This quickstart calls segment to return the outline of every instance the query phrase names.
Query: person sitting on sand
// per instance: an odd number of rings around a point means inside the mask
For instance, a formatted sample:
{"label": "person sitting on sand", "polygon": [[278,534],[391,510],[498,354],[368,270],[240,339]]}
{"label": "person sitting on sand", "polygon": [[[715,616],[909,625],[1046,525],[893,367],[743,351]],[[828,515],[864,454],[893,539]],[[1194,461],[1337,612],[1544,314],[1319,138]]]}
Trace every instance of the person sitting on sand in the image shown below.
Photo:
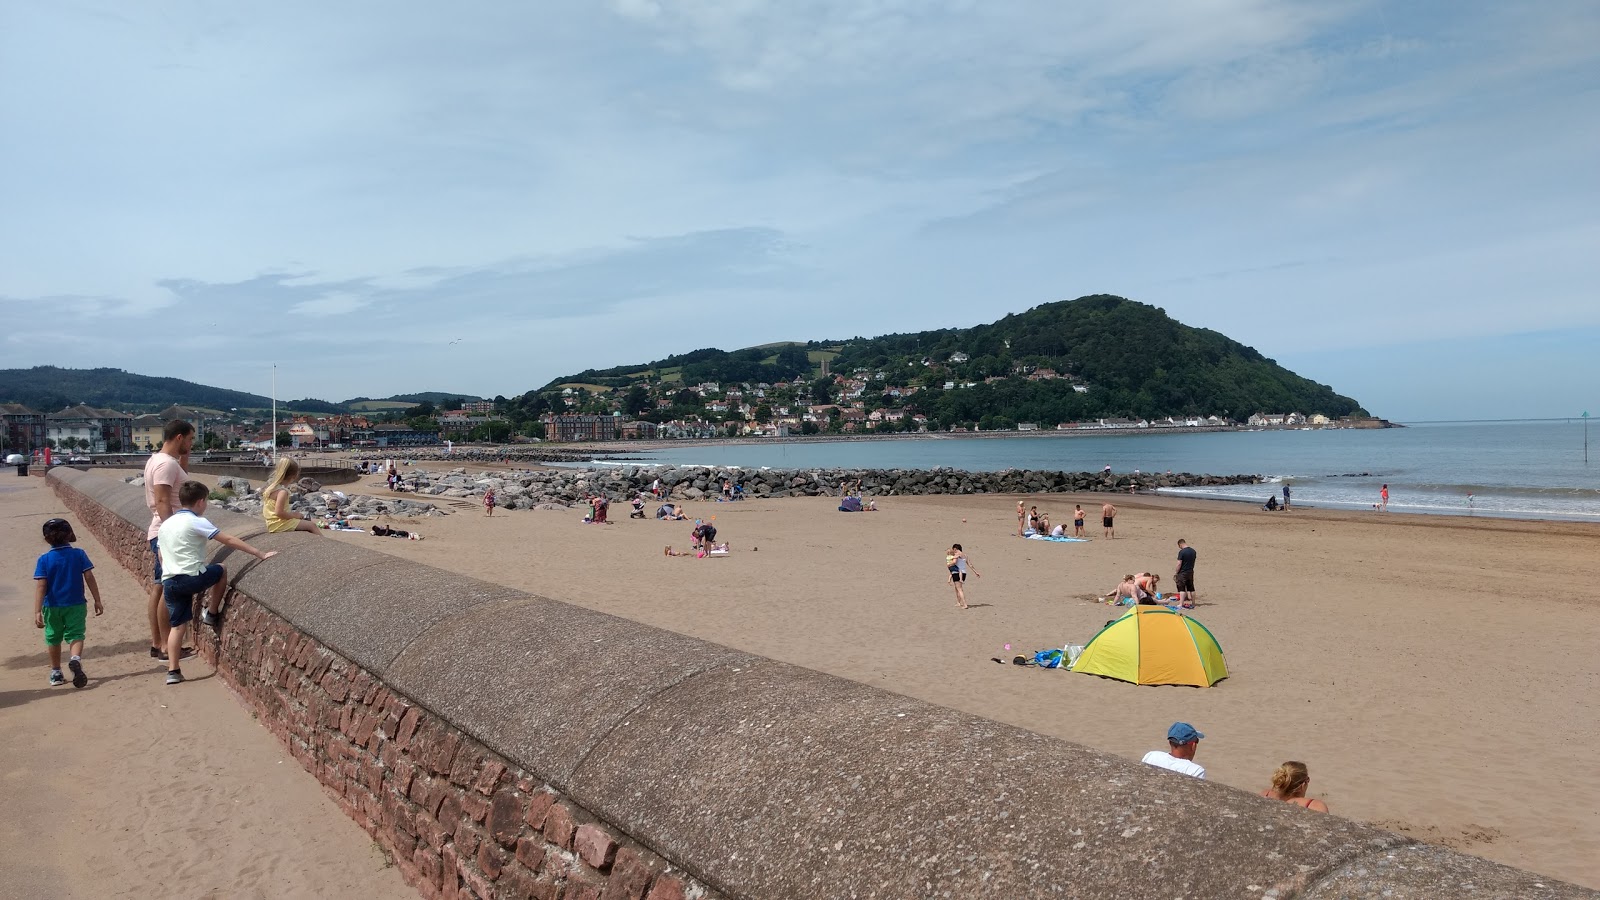
{"label": "person sitting on sand", "polygon": [[1263,509],[1267,511],[1276,511],[1280,508],[1277,499],[1276,494],[1269,496],[1268,501],[1264,504]]}
{"label": "person sitting on sand", "polygon": [[655,517],[659,520],[681,521],[687,518],[679,505],[673,504],[664,504],[658,510]]}
{"label": "person sitting on sand", "polygon": [[1116,587],[1105,595],[1105,602],[1117,605],[1129,605],[1133,602],[1136,595],[1136,586],[1137,582],[1135,576],[1131,574],[1126,574]]}
{"label": "person sitting on sand", "polygon": [[1065,537],[1065,526],[1061,524],[1057,524],[1051,529],[1050,534],[1053,537]]}
{"label": "person sitting on sand", "polygon": [[1187,723],[1177,722],[1172,725],[1168,733],[1169,751],[1151,751],[1143,757],[1141,762],[1200,779],[1205,779],[1205,768],[1193,762],[1197,750],[1199,741],[1206,736]]}
{"label": "person sitting on sand", "polygon": [[1159,595],[1159,588],[1160,576],[1147,572],[1141,572],[1135,579],[1135,596],[1138,604],[1145,605],[1156,605],[1160,604]]}
{"label": "person sitting on sand", "polygon": [[1328,808],[1323,801],[1306,797],[1309,781],[1308,767],[1301,761],[1286,761],[1274,772],[1270,788],[1261,792],[1261,796],[1288,802],[1306,809],[1319,812],[1329,812]]}
{"label": "person sitting on sand", "polygon": [[1036,531],[1041,534],[1050,534],[1052,527],[1049,518],[1048,513],[1040,513],[1037,519]]}

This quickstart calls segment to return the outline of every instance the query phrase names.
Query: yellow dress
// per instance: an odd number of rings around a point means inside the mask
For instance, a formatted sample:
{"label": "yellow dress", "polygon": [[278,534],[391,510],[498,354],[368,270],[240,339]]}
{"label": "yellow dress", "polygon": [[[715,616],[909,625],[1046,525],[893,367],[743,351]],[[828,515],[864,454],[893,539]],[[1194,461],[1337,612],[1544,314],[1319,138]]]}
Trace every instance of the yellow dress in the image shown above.
{"label": "yellow dress", "polygon": [[279,487],[274,489],[272,493],[264,496],[262,513],[269,533],[278,533],[295,531],[301,520],[296,517],[279,517],[276,511],[276,495],[281,491],[287,491],[286,488]]}

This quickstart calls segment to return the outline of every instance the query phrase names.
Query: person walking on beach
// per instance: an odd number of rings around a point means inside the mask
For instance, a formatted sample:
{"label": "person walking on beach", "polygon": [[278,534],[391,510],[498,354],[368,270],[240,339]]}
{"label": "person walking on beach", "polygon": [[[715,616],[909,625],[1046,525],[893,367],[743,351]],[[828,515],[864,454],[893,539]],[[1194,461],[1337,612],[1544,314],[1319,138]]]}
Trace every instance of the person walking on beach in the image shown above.
{"label": "person walking on beach", "polygon": [[78,539],[67,520],[52,518],[42,525],[43,538],[52,548],[37,559],[34,576],[35,582],[34,625],[44,630],[50,667],[49,684],[57,687],[66,683],[61,667],[62,643],[68,644],[70,654],[69,667],[74,688],[82,688],[88,683],[81,661],[85,637],[87,605],[85,597],[85,585],[93,596],[95,615],[100,617],[104,612],[101,595],[92,571],[93,565],[84,551],[71,545]]}
{"label": "person walking on beach", "polygon": [[1261,792],[1261,796],[1288,802],[1306,809],[1319,812],[1329,812],[1325,802],[1306,796],[1309,783],[1309,774],[1305,763],[1297,761],[1285,761],[1274,773],[1271,780],[1271,787]]}
{"label": "person walking on beach", "polygon": [[496,504],[496,496],[492,486],[487,488],[485,494],[483,502],[486,510],[486,516],[492,517]]}
{"label": "person walking on beach", "polygon": [[321,530],[306,514],[293,512],[290,507],[291,495],[287,485],[296,483],[300,476],[300,465],[293,459],[284,456],[278,462],[262,493],[262,514],[269,533],[280,533],[299,531],[321,534]]}
{"label": "person walking on beach", "polygon": [[162,447],[147,460],[143,471],[145,501],[153,516],[147,529],[147,537],[153,560],[153,580],[147,601],[147,612],[151,633],[150,658],[165,660],[169,626],[162,598],[163,571],[158,546],[158,532],[160,525],[178,509],[178,488],[187,478],[186,468],[195,437],[195,428],[185,420],[173,419],[163,427]]}
{"label": "person walking on beach", "polygon": [[1206,773],[1203,767],[1193,762],[1199,743],[1205,736],[1188,723],[1178,722],[1172,725],[1168,733],[1169,751],[1151,751],[1143,757],[1142,762],[1182,774],[1205,780]]}
{"label": "person walking on beach", "polygon": [[1195,601],[1194,572],[1197,554],[1194,548],[1190,547],[1184,539],[1179,539],[1177,543],[1178,551],[1177,557],[1178,563],[1175,575],[1174,585],[1179,606],[1186,609],[1193,608]]}
{"label": "person walking on beach", "polygon": [[210,487],[200,482],[186,481],[179,487],[178,500],[181,508],[162,523],[158,537],[164,572],[163,591],[170,627],[166,685],[176,685],[185,681],[181,669],[181,648],[192,617],[194,598],[209,589],[201,622],[214,627],[220,625],[221,602],[227,587],[227,574],[223,565],[205,563],[206,543],[213,539],[228,547],[264,560],[277,556],[277,551],[264,552],[239,539],[225,533],[204,518]]}
{"label": "person walking on beach", "polygon": [[975,568],[971,568],[968,560],[961,545],[957,543],[952,545],[945,558],[947,571],[954,588],[957,606],[961,609],[967,609],[968,605],[965,598],[964,585],[969,572],[975,577],[982,577]]}
{"label": "person walking on beach", "polygon": [[1289,511],[1291,506],[1291,488],[1290,484],[1286,482],[1282,487],[1283,503],[1283,511]]}
{"label": "person walking on beach", "polygon": [[1114,524],[1114,520],[1117,513],[1116,507],[1109,501],[1103,504],[1102,511],[1102,523],[1104,531],[1104,536],[1109,539],[1115,539]]}
{"label": "person walking on beach", "polygon": [[1075,505],[1074,516],[1074,537],[1084,537],[1084,532],[1085,512],[1080,504]]}
{"label": "person walking on beach", "polygon": [[1389,491],[1386,483],[1382,485],[1380,492],[1380,502],[1379,507],[1380,511],[1386,511],[1389,500]]}

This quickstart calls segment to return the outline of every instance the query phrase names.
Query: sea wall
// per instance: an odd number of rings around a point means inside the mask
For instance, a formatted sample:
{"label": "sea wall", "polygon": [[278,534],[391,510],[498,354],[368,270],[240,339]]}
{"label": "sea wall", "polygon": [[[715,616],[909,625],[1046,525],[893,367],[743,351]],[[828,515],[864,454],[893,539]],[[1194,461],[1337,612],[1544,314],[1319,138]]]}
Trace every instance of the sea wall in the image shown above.
{"label": "sea wall", "polygon": [[[229,566],[230,598],[220,630],[201,628],[201,650],[294,756],[377,841],[424,896],[580,900],[707,898],[1250,897],[1600,897],[1592,892],[1329,815],[1320,815],[834,677],[327,539],[262,533],[256,522],[222,513],[219,526],[281,556],[261,563],[219,547],[215,560]],[[148,571],[140,491],[104,475],[56,469],[49,481],[75,517],[135,571]]]}
{"label": "sea wall", "polygon": [[1261,479],[1256,475],[1128,474],[1026,470],[975,472],[946,468],[920,469],[761,469],[720,467],[625,466],[466,475],[463,467],[446,474],[407,470],[411,485],[418,493],[465,496],[482,493],[486,485],[493,485],[502,508],[527,509],[553,503],[574,504],[597,492],[622,501],[650,488],[659,478],[666,499],[698,500],[719,494],[724,479],[739,484],[747,497],[838,496],[845,485],[867,496],[1009,493],[1124,493],[1170,487],[1256,483]]}

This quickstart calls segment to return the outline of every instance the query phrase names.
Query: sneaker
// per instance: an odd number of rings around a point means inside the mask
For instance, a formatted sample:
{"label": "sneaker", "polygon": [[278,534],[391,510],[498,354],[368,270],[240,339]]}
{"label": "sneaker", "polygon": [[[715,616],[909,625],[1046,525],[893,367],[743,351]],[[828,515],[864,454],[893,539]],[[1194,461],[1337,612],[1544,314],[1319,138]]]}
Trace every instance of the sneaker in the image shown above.
{"label": "sneaker", "polygon": [[149,649],[149,654],[152,659],[158,659],[165,660],[167,657],[167,653],[163,650],[152,645]]}
{"label": "sneaker", "polygon": [[[190,647],[184,647],[181,652],[180,659],[185,660],[192,658],[197,654],[196,648]],[[169,662],[169,654],[164,651],[153,651],[152,656],[163,663]]]}
{"label": "sneaker", "polygon": [[202,612],[201,620],[204,625],[214,628],[220,626],[221,621],[221,617],[220,613],[214,613],[208,609]]}
{"label": "sneaker", "polygon": [[67,684],[63,674],[60,670],[52,670],[49,677],[49,682],[50,686],[61,686]]}
{"label": "sneaker", "polygon": [[69,661],[69,668],[73,675],[72,679],[72,683],[75,688],[82,688],[86,686],[88,680],[81,663],[79,659],[73,659]]}
{"label": "sneaker", "polygon": [[174,685],[181,684],[185,679],[181,670],[168,670],[166,677],[165,685]]}

